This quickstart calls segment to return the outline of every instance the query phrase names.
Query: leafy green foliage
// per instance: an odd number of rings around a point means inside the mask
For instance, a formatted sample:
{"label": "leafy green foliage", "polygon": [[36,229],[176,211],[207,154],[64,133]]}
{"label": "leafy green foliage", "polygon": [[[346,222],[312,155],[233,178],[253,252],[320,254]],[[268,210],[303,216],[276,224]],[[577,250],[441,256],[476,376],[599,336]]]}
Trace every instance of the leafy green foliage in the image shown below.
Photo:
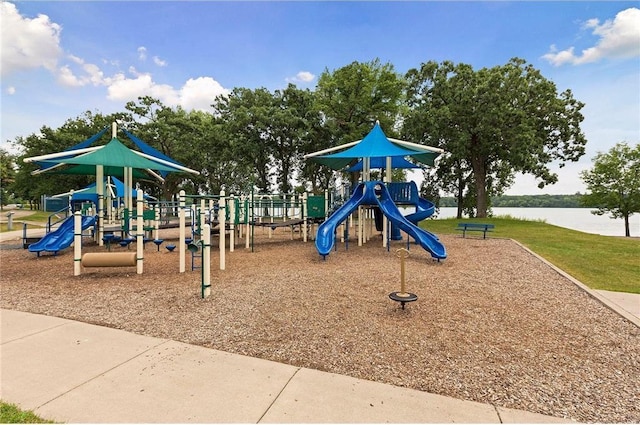
{"label": "leafy green foliage", "polygon": [[[578,194],[568,195],[546,195],[505,195],[493,198],[492,197],[491,204],[494,207],[526,207],[549,208],[577,208],[584,207],[583,195]],[[439,206],[444,207],[457,207],[457,202],[454,197],[442,197]]]}
{"label": "leafy green foliage", "polygon": [[440,163],[437,174],[442,190],[457,193],[462,200],[465,188],[475,193],[477,217],[486,216],[490,198],[499,195],[513,184],[515,172],[531,173],[540,179],[539,187],[557,182],[557,176],[549,171],[548,164],[556,160],[562,167],[566,161],[576,161],[583,155],[586,140],[578,125],[583,119],[580,111],[584,105],[574,99],[570,90],[558,94],[554,84],[542,76],[540,72],[520,59],[515,58],[505,65],[474,71],[470,65],[448,62],[438,63],[431,61],[407,72],[409,110],[404,123],[404,136],[424,144],[441,147],[447,151]]}
{"label": "leafy green foliage", "polygon": [[271,186],[272,168],[271,170],[272,156],[271,147],[268,142],[272,131],[271,119],[274,103],[274,97],[265,87],[253,90],[245,88],[236,88],[226,97],[219,97],[214,104],[215,114],[218,118],[217,122],[223,127],[225,133],[229,139],[229,151],[240,169],[244,171],[252,183],[261,191],[268,192]]}
{"label": "leafy green foliage", "polygon": [[138,98],[138,102],[127,102],[126,109],[141,122],[135,122],[130,123],[128,130],[157,150],[188,167],[203,173],[199,176],[189,176],[189,180],[185,182],[185,175],[180,173],[171,173],[166,176],[164,183],[154,181],[143,184],[142,188],[164,199],[184,188],[194,192],[212,190],[217,192],[221,190],[209,181],[204,164],[208,164],[215,169],[217,156],[213,155],[217,151],[216,138],[212,136],[213,118],[210,114],[199,111],[192,111],[188,112],[179,107],[174,109],[166,106],[160,101],[148,96]]}
{"label": "leafy green foliage", "polygon": [[332,147],[362,139],[373,127],[378,120],[386,135],[394,137],[404,98],[405,82],[390,63],[382,64],[378,58],[370,62],[362,63],[355,61],[348,65],[331,72],[325,70],[319,78],[315,93],[316,99],[316,105],[323,118],[327,137],[322,143],[315,146],[316,150]]}
{"label": "leafy green foliage", "polygon": [[3,149],[0,149],[0,208],[8,204],[13,197],[13,186],[15,182],[16,170],[15,157]]}
{"label": "leafy green foliage", "polygon": [[629,217],[635,213],[640,213],[640,143],[633,148],[626,143],[619,143],[606,153],[599,153],[594,159],[593,169],[582,172],[581,176],[586,185],[589,192],[584,198],[584,203],[588,205],[595,205],[598,209],[592,212],[600,216],[610,212],[611,218],[625,218],[625,236],[630,237]]}

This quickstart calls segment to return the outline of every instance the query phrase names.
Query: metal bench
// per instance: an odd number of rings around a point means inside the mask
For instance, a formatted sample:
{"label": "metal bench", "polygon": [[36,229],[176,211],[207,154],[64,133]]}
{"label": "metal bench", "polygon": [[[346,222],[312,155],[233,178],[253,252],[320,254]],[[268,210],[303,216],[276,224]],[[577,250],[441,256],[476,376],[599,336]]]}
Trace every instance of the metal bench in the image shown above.
{"label": "metal bench", "polygon": [[483,239],[486,239],[486,233],[494,230],[495,225],[491,224],[471,223],[458,223],[456,230],[461,230],[463,233],[463,238],[466,237],[466,231],[474,231],[483,232]]}

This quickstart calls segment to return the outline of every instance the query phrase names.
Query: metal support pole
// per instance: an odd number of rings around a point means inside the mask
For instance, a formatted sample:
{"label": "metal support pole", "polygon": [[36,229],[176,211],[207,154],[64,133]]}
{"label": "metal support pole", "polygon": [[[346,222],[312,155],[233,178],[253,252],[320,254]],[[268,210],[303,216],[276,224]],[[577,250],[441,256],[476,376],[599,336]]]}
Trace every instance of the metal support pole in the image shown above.
{"label": "metal support pole", "polygon": [[144,222],[143,218],[144,204],[143,191],[139,188],[136,193],[137,209],[136,238],[137,242],[137,253],[136,260],[137,270],[137,274],[143,274],[144,248]]}
{"label": "metal support pole", "polygon": [[186,251],[185,242],[186,223],[185,214],[186,202],[185,195],[185,191],[181,190],[179,193],[179,252],[179,272],[184,274],[186,265],[185,264],[185,249]]}
{"label": "metal support pole", "polygon": [[225,191],[221,189],[220,195],[218,216],[219,214],[219,226],[220,230],[219,234],[220,264],[220,270],[225,270],[226,266],[225,262],[226,238],[226,230],[225,217],[226,213],[225,208]]}

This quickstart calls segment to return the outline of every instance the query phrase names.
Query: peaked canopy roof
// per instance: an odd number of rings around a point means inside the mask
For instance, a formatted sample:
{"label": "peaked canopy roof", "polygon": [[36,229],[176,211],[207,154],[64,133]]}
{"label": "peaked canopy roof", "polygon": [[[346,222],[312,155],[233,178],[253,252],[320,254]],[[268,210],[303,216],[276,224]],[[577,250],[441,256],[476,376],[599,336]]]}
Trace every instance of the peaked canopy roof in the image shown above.
{"label": "peaked canopy roof", "polygon": [[[343,145],[330,149],[313,153],[305,156],[306,158],[327,166],[335,170],[340,170],[353,163],[354,160],[365,158],[378,159],[383,160],[388,157],[401,157],[410,156],[422,163],[433,166],[435,160],[443,151],[439,149],[407,142],[395,139],[388,139],[377,121],[372,130],[360,141]],[[345,149],[336,153],[327,153],[341,149]]]}
{"label": "peaked canopy roof", "polygon": [[[58,156],[58,159],[69,158],[73,157],[75,155],[70,151],[75,151],[84,149],[88,148],[105,134],[108,129],[108,125],[100,131],[86,140],[74,146],[67,148],[62,152],[70,152],[66,155]],[[48,168],[55,166],[58,162],[44,161],[36,161],[41,168],[41,170],[45,170]]]}
{"label": "peaked canopy roof", "polygon": [[91,175],[96,173],[96,166],[103,165],[103,174],[123,178],[125,168],[133,168],[133,177],[138,179],[149,178],[149,175],[158,178],[157,172],[165,175],[169,172],[189,172],[197,175],[198,172],[185,167],[174,161],[170,161],[132,150],[123,145],[115,136],[109,143],[103,146],[90,148],[81,146],[80,149],[64,151],[58,154],[45,155],[41,157],[27,158],[25,162],[34,161],[41,165],[41,169],[32,173],[37,174],[47,172],[61,174]]}
{"label": "peaked canopy roof", "polygon": [[162,171],[176,171],[175,167],[164,165],[152,160],[143,157],[125,146],[116,138],[112,138],[110,142],[103,147],[94,151],[76,156],[72,158],[66,158],[56,161],[65,164],[88,165],[102,165],[105,167],[112,167],[121,168],[128,167],[138,169],[150,169]]}
{"label": "peaked canopy roof", "polygon": [[[124,132],[134,143],[142,152],[155,158],[180,166],[184,165],[173,159],[154,148],[149,145],[134,135],[129,132],[125,129],[123,129]],[[161,171],[160,174],[164,177],[166,177],[167,173],[166,171]]]}

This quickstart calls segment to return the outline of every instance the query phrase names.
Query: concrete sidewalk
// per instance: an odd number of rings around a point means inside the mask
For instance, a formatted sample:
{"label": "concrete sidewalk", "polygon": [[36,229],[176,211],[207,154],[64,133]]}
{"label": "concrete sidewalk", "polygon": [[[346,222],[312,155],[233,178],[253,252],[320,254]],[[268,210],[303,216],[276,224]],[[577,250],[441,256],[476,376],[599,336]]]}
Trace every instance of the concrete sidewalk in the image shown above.
{"label": "concrete sidewalk", "polygon": [[591,290],[608,300],[612,309],[634,323],[640,328],[640,294],[635,294],[602,290]]}
{"label": "concrete sidewalk", "polygon": [[[15,230],[4,232],[0,232],[0,242],[15,241],[22,243],[23,234],[23,230],[21,229],[19,230]],[[46,232],[44,228],[38,228],[34,229],[27,229],[27,237],[32,238],[39,237],[43,237]]]}
{"label": "concrete sidewalk", "polygon": [[119,330],[63,319],[3,309],[0,313],[1,326],[0,375],[2,400],[16,404],[45,418],[63,422],[86,423],[184,423],[188,422],[211,423],[379,423],[384,422],[407,423],[548,423],[569,421],[543,415],[457,399],[219,351],[163,339],[142,336]]}

